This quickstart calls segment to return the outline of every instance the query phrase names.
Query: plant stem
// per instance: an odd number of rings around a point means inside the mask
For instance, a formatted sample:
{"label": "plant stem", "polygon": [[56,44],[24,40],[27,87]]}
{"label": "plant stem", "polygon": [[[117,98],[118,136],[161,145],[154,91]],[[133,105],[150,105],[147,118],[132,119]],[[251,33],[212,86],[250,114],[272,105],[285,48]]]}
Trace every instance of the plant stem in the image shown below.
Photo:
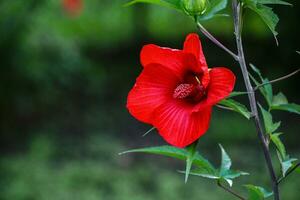
{"label": "plant stem", "polygon": [[276,79],[272,80],[268,82],[266,82],[256,86],[254,89],[255,90],[256,90],[265,85],[274,83],[279,81],[284,80],[296,74],[300,71],[300,69],[297,69],[297,70],[291,73]]}
{"label": "plant stem", "polygon": [[268,142],[264,134],[259,116],[254,90],[249,77],[249,73],[247,67],[244,54],[242,40],[242,11],[241,4],[236,1],[238,0],[233,0],[233,10],[234,18],[235,34],[238,51],[238,56],[230,50],[221,43],[213,36],[197,21],[197,26],[203,34],[207,37],[218,46],[224,50],[232,56],[235,60],[239,62],[242,72],[247,91],[251,109],[252,115],[254,119],[255,124],[258,136],[262,144],[263,151],[266,162],[271,179],[274,196],[274,200],[278,200],[280,199],[277,179],[272,162],[269,150]]}
{"label": "plant stem", "polygon": [[197,21],[197,26],[202,33],[214,43],[221,48],[231,55],[237,62],[238,60],[238,56],[226,47],[220,42],[212,35],[198,22]]}
{"label": "plant stem", "polygon": [[253,88],[250,81],[249,74],[246,63],[243,49],[242,36],[242,27],[243,23],[242,18],[242,5],[235,0],[233,0],[233,10],[234,20],[235,34],[238,51],[238,57],[239,57],[238,61],[240,65],[248,94],[252,115],[254,119],[256,128],[258,135],[259,138],[262,144],[263,151],[267,166],[270,174],[272,185],[275,200],[279,200],[280,199],[276,175],[274,169],[271,158],[269,150],[268,143],[264,135],[259,116],[257,106],[255,95]]}
{"label": "plant stem", "polygon": [[231,189],[226,187],[222,185],[220,181],[217,181],[218,186],[225,190],[226,191],[230,193],[239,199],[243,200],[247,200],[246,199]]}

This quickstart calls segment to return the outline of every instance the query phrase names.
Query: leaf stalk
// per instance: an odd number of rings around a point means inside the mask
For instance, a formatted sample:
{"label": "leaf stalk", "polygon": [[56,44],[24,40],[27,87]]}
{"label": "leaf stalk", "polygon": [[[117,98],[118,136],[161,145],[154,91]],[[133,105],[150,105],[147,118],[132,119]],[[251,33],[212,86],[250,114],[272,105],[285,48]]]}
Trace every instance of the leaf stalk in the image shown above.
{"label": "leaf stalk", "polygon": [[236,197],[241,200],[245,200],[247,199],[241,196],[241,195],[229,188],[224,186],[224,184],[223,186],[220,180],[218,180],[217,183],[217,185],[223,189]]}

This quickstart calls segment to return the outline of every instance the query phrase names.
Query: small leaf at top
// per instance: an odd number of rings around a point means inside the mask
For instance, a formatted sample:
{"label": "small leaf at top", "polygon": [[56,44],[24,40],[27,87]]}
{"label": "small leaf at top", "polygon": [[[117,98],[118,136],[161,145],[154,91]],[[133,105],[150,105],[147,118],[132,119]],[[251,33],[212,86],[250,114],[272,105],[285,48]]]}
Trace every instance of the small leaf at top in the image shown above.
{"label": "small leaf at top", "polygon": [[233,110],[234,111],[239,113],[248,119],[250,119],[251,115],[251,114],[246,107],[246,106],[232,99],[225,99],[221,101],[218,104],[225,106]]}
{"label": "small leaf at top", "polygon": [[293,5],[288,2],[280,0],[257,0],[258,3],[265,4],[275,4],[284,5],[291,6]]}
{"label": "small leaf at top", "polygon": [[271,134],[275,131],[280,127],[281,122],[279,122],[273,123],[273,121],[271,113],[267,111],[259,104],[259,106],[261,110],[262,116],[263,114],[263,119],[265,127],[267,134]]}
{"label": "small leaf at top", "polygon": [[207,9],[206,10],[203,14],[203,15],[198,16],[197,20],[200,21],[204,21],[212,18],[216,16],[221,16],[218,14],[217,13],[226,8],[228,1],[229,0],[211,0],[209,4]]}
{"label": "small leaf at top", "polygon": [[146,3],[155,4],[166,7],[174,8],[178,10],[182,10],[181,1],[182,0],[133,0],[125,4],[125,6],[129,6],[137,3]]}
{"label": "small leaf at top", "polygon": [[[206,9],[204,10],[203,14],[200,14],[197,19],[197,20],[202,21],[210,19],[214,17],[222,16],[226,16],[223,14],[219,14],[220,11],[226,8],[228,0],[211,0],[208,4]],[[125,6],[129,6],[138,3],[147,3],[154,4],[166,7],[173,8],[177,10],[183,11],[184,13],[188,14],[185,10],[183,5],[183,1],[181,0],[132,0],[125,4]]]}
{"label": "small leaf at top", "polygon": [[[246,5],[244,5],[253,11],[256,12],[268,27],[271,31],[276,41],[276,44],[278,44],[277,36],[278,34],[275,29],[277,24],[278,24],[279,20],[278,16],[274,13],[272,8],[269,7],[262,4],[258,3],[258,1],[248,1],[250,0],[244,2],[252,2],[250,3],[246,3]],[[255,2],[257,3],[254,3]]]}
{"label": "small leaf at top", "polygon": [[267,192],[264,188],[257,186],[252,185],[248,184],[250,185],[245,185],[246,189],[247,187],[248,193],[248,200],[264,200],[264,199],[269,197],[274,193],[270,192]]}

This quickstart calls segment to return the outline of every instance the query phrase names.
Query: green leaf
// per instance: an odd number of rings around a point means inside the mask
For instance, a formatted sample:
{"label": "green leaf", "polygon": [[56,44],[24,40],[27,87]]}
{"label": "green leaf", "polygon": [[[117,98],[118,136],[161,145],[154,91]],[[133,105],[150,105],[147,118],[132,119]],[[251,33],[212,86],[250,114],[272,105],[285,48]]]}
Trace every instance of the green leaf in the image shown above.
{"label": "green leaf", "polygon": [[278,44],[277,37],[276,37],[278,34],[275,29],[277,24],[278,24],[279,20],[278,16],[273,12],[272,8],[269,7],[262,4],[257,3],[258,1],[255,3],[253,3],[255,1],[245,1],[247,2],[251,2],[251,3],[247,3],[246,6],[247,7],[257,13],[264,22],[268,27],[271,31],[275,39],[277,44]]}
{"label": "green leaf", "polygon": [[186,148],[187,152],[188,150],[188,155],[186,161],[185,179],[185,183],[187,183],[190,172],[194,159],[195,154],[196,152],[196,148],[198,141],[195,142]]}
{"label": "green leaf", "polygon": [[[261,93],[265,98],[269,106],[271,105],[273,97],[273,93],[272,86],[271,84],[267,84],[265,83],[269,83],[269,80],[262,77],[262,75],[259,69],[252,64],[250,64],[250,66],[254,72],[258,75],[263,85],[264,84],[266,85],[261,86],[259,89]],[[262,84],[258,82],[254,77],[250,75],[251,80],[252,79],[256,86],[260,86]]]}
{"label": "green leaf", "polygon": [[284,5],[291,6],[293,5],[288,2],[280,0],[257,0],[258,3],[263,4],[273,4]]}
{"label": "green leaf", "polygon": [[181,1],[182,0],[133,0],[125,4],[125,6],[129,6],[137,3],[146,3],[155,4],[166,7],[174,8],[178,10],[182,10]]}
{"label": "green leaf", "polygon": [[262,116],[263,114],[263,119],[265,127],[267,134],[271,134],[275,131],[280,127],[281,122],[279,122],[273,123],[273,121],[271,113],[267,111],[259,104],[259,106],[261,110]]}
{"label": "green leaf", "polygon": [[186,160],[188,153],[185,149],[178,148],[171,146],[167,146],[166,144],[166,146],[148,147],[146,148],[134,149],[122,152],[119,155],[130,153],[146,153],[162,155],[175,158],[182,160]]}
{"label": "green leaf", "polygon": [[283,93],[279,92],[281,93],[279,93],[273,97],[272,102],[272,106],[275,105],[275,106],[277,105],[288,104],[288,101],[286,97]]}
{"label": "green leaf", "polygon": [[257,186],[252,185],[248,184],[250,185],[245,185],[246,189],[247,187],[248,193],[248,200],[264,200],[264,199],[269,197],[274,193],[270,192],[267,192],[264,188]]}
{"label": "green leaf", "polygon": [[296,114],[300,114],[300,105],[294,103],[290,103],[288,104],[276,105],[272,105],[270,109],[273,110],[279,110],[291,112]]}
{"label": "green leaf", "polygon": [[263,78],[262,75],[260,71],[256,66],[251,63],[250,62],[250,66],[253,71],[258,75],[261,80],[265,79]]}
{"label": "green leaf", "polygon": [[291,112],[293,113],[300,114],[300,105],[293,103],[288,103],[288,100],[284,94],[280,92],[281,93],[279,93],[273,97],[272,103],[270,107],[270,110],[281,110]]}
{"label": "green leaf", "polygon": [[249,175],[249,173],[241,171],[231,170],[227,170],[226,172],[222,172],[224,173],[222,177],[228,179],[233,179],[243,175]]}
{"label": "green leaf", "polygon": [[220,176],[222,176],[227,173],[228,169],[229,171],[232,163],[231,162],[231,160],[230,158],[224,149],[221,144],[219,144],[221,151],[221,161],[220,172]]}
{"label": "green leaf", "polygon": [[[218,175],[205,173],[197,172],[192,171],[191,173],[190,171],[190,175],[199,176],[204,178],[213,179],[220,179],[220,177]],[[181,173],[185,173],[186,172],[180,171]]]}
{"label": "green leaf", "polygon": [[[179,148],[165,145],[166,146],[151,147],[136,149],[126,151],[119,154],[120,155],[126,154],[129,153],[146,153],[153,154],[162,155],[187,161],[188,158],[191,157],[190,152],[186,149]],[[203,172],[210,173],[215,173],[216,170],[210,162],[204,158],[197,152],[195,152],[192,158],[192,164],[194,164],[198,168],[203,170]]]}
{"label": "green leaf", "polygon": [[[273,98],[273,94],[272,85],[270,84],[265,84],[263,87],[265,95],[264,95],[268,103],[268,105],[272,105],[271,104]],[[269,83],[269,80],[267,79],[263,79],[263,83]]]}
{"label": "green leaf", "polygon": [[[197,18],[197,20],[202,21],[210,19],[214,17],[225,16],[227,15],[223,14],[219,14],[217,13],[226,8],[228,0],[211,0],[207,8],[204,13]],[[124,5],[126,6],[129,6],[138,3],[147,3],[154,4],[166,7],[173,8],[177,10],[184,11],[182,4],[182,0],[133,0]]]}
{"label": "green leaf", "polygon": [[218,104],[225,106],[233,110],[234,111],[239,113],[248,119],[250,119],[251,115],[251,114],[246,107],[242,104],[232,99],[225,99],[221,101]]}
{"label": "green leaf", "polygon": [[232,187],[233,183],[234,182],[230,179],[225,178],[221,178],[221,180],[223,180],[227,182],[230,187]]}
{"label": "green leaf", "polygon": [[[230,169],[231,165],[231,160],[230,158],[224,149],[221,145],[219,145],[221,150],[221,160],[220,169],[211,171],[213,170],[208,171],[204,169],[206,168],[197,168],[190,172],[190,175],[193,175],[211,179],[215,179],[222,180],[226,181],[231,187],[233,182],[232,179],[233,179],[243,175],[248,175],[248,173],[240,171]],[[185,173],[184,171],[180,171],[181,173]]]}
{"label": "green leaf", "polygon": [[235,92],[231,92],[229,96],[227,97],[230,98],[243,95],[247,95],[249,93],[245,92],[233,91]]}
{"label": "green leaf", "polygon": [[198,21],[204,21],[220,15],[218,14],[217,13],[226,8],[228,1],[229,0],[211,0],[209,4],[207,9],[206,10],[203,15],[202,15],[197,18]]}
{"label": "green leaf", "polygon": [[204,158],[197,152],[196,152],[194,156],[193,164],[197,166],[199,168],[208,173],[215,173],[216,169],[214,167],[208,160]]}
{"label": "green leaf", "polygon": [[286,158],[286,160],[282,160],[281,163],[281,168],[283,177],[285,177],[286,174],[289,169],[293,166],[293,162],[298,160],[295,158]]}
{"label": "green leaf", "polygon": [[285,147],[280,138],[278,137],[283,133],[275,133],[271,135],[270,138],[271,140],[275,145],[280,154],[281,158],[284,160],[286,157],[286,152]]}

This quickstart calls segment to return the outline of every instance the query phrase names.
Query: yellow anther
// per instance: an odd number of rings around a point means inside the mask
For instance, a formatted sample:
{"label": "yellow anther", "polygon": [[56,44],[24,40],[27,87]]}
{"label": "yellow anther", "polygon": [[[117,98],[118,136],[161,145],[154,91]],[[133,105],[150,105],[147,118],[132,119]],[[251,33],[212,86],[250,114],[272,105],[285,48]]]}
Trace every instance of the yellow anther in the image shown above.
{"label": "yellow anther", "polygon": [[199,85],[200,83],[201,85],[201,82],[197,76],[195,76],[195,78]]}

